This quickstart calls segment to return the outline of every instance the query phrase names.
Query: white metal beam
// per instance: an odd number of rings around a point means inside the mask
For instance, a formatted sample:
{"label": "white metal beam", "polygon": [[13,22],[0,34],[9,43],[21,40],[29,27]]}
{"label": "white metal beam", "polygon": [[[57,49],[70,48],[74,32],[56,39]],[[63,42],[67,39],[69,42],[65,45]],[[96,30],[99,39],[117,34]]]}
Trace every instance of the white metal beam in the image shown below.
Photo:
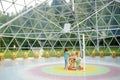
{"label": "white metal beam", "polygon": [[[30,8],[24,12],[12,19],[1,26],[0,25],[0,29],[6,26],[11,23],[25,14],[26,14],[30,11],[39,6],[40,5],[36,5],[36,6]],[[47,1],[48,1],[49,0],[47,0]],[[44,3],[44,2],[43,1],[43,3]],[[41,4],[42,4],[42,3],[41,2]]]}
{"label": "white metal beam", "polygon": [[84,22],[89,19],[96,14],[108,6],[115,1],[113,0],[107,4],[98,10],[97,10],[91,15],[86,18],[74,26],[73,26],[71,30],[72,30],[76,27],[83,23]]}

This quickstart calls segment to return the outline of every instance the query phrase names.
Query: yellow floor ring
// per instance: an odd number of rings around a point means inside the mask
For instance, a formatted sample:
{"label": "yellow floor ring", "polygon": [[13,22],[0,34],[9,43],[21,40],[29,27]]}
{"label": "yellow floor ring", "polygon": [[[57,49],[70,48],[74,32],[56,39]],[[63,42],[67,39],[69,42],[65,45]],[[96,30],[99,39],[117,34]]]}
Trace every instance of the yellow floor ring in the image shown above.
{"label": "yellow floor ring", "polygon": [[85,71],[83,70],[64,70],[64,66],[62,65],[57,65],[55,66],[48,66],[44,68],[43,69],[44,72],[47,73],[57,75],[62,75],[75,76],[79,76],[85,74],[85,76],[88,75],[88,76],[91,75],[96,75],[99,74],[97,75],[102,74],[109,72],[109,69],[108,68],[103,66],[100,66],[96,65],[98,66],[94,65],[86,65],[86,70]]}

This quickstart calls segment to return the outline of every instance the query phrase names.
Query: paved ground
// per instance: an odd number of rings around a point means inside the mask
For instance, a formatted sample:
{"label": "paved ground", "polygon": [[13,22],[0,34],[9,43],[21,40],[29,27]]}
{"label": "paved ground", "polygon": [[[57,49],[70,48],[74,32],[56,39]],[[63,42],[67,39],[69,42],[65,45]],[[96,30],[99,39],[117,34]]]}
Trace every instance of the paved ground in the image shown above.
{"label": "paved ground", "polygon": [[114,58],[110,57],[106,57],[102,58],[98,57],[93,58],[91,57],[86,57],[86,71],[76,71],[70,72],[72,71],[66,71],[62,68],[64,68],[64,61],[63,57],[59,58],[45,58],[33,59],[35,58],[24,59],[20,58],[15,60],[6,59],[5,61],[0,62],[0,80],[64,80],[82,80],[101,80],[120,80],[120,77],[118,76],[120,72],[120,57]]}

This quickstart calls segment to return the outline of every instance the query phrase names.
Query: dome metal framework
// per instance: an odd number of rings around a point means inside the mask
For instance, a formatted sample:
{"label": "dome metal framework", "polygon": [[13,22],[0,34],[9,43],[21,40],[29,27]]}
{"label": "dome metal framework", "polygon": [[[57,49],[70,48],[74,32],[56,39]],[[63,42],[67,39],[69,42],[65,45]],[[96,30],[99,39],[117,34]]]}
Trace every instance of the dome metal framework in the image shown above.
{"label": "dome metal framework", "polygon": [[[85,36],[86,54],[90,55],[91,53],[91,47],[95,50],[99,51],[104,48],[104,52],[108,53],[112,53],[112,49],[110,48],[117,48],[117,51],[120,52],[120,37],[119,39],[120,33],[120,5],[119,0],[28,0],[0,0],[0,51],[2,51],[5,53],[15,48],[17,49],[17,53],[19,54],[22,50],[26,50],[26,49],[30,50],[34,48],[41,48],[48,49],[55,54],[56,54],[56,49],[60,49],[62,50],[66,47],[67,47],[73,50],[78,49],[80,45],[79,44],[78,33],[81,34],[85,34]],[[66,23],[70,23],[71,27],[70,28],[70,32],[64,32],[64,26]]]}

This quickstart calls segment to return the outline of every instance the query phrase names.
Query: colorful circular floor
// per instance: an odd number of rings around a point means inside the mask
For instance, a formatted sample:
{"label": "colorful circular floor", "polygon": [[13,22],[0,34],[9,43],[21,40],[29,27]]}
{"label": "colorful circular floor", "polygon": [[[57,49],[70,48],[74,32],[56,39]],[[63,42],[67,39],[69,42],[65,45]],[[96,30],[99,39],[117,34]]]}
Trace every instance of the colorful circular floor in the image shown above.
{"label": "colorful circular floor", "polygon": [[101,64],[88,64],[87,63],[85,72],[84,70],[64,70],[64,65],[62,64],[45,64],[47,65],[42,65],[30,67],[31,68],[22,71],[22,75],[24,75],[23,77],[27,79],[31,79],[32,80],[32,78],[35,78],[37,80],[118,80],[120,79],[119,74],[120,76],[120,68],[117,66],[106,65],[104,64],[105,65]]}

